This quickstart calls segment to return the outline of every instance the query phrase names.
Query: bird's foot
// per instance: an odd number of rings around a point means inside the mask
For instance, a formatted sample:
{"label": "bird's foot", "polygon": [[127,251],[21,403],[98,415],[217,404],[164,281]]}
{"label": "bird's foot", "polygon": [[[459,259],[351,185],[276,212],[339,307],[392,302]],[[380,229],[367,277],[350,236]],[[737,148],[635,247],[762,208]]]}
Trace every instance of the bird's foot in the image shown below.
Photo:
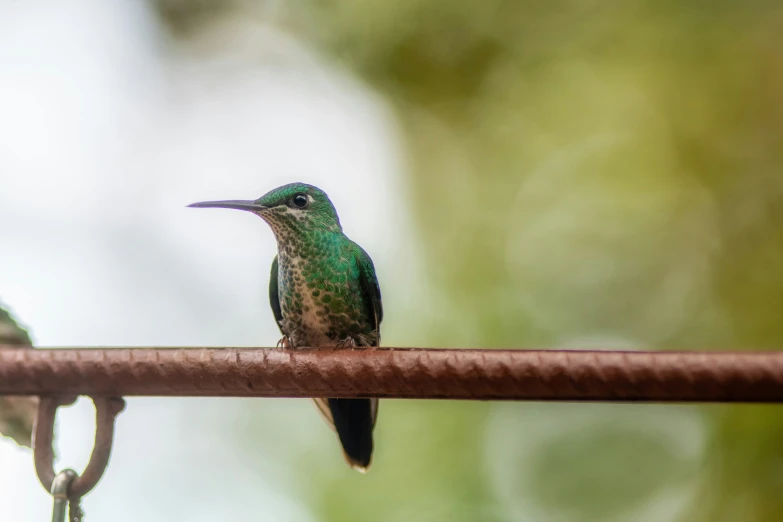
{"label": "bird's foot", "polygon": [[287,349],[291,347],[291,342],[289,337],[287,336],[283,336],[277,343],[276,348],[279,349]]}
{"label": "bird's foot", "polygon": [[357,347],[355,339],[351,337],[342,340],[337,343],[333,349],[334,350],[349,348],[353,349]]}

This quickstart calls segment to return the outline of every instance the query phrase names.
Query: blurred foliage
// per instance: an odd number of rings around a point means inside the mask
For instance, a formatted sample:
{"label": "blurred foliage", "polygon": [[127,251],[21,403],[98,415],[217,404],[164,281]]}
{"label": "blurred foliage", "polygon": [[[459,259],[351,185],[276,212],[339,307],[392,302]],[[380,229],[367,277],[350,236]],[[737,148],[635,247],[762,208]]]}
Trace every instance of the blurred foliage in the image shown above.
{"label": "blurred foliage", "polygon": [[168,24],[173,33],[181,37],[197,34],[204,26],[237,12],[243,8],[243,0],[157,0],[154,4],[159,14]]}
{"label": "blurred foliage", "polygon": [[[411,161],[410,207],[420,227],[423,261],[438,295],[453,308],[449,319],[430,323],[431,345],[520,347],[536,345],[745,349],[783,346],[783,45],[779,36],[783,15],[780,2],[613,1],[511,2],[313,0],[289,5],[277,23],[298,34],[384,94],[397,111]],[[665,410],[600,408],[578,408],[389,402],[379,425],[377,466],[367,478],[344,478],[324,487],[317,503],[325,520],[518,520],[555,521],[660,520],[769,522],[783,518],[783,411],[776,407],[669,408]],[[387,343],[402,325],[387,324]],[[244,16],[258,11],[239,3]],[[537,424],[515,423],[529,417]]]}
{"label": "blurred foliage", "polygon": [[[19,444],[24,446],[31,447],[32,430],[37,408],[37,397],[0,396],[0,434],[9,437]],[[0,345],[17,346],[21,348],[31,348],[31,341],[27,331],[18,325],[7,310],[0,306]]]}
{"label": "blurred foliage", "polygon": [[21,346],[31,346],[31,341],[28,332],[17,324],[7,310],[0,306],[0,345]]}

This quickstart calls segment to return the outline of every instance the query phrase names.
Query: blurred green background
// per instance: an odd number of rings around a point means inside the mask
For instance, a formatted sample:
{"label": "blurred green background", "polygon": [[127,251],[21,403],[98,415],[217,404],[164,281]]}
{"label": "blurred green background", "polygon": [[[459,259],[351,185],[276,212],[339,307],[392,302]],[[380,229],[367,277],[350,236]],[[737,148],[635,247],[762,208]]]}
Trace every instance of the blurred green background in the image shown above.
{"label": "blurred green background", "polygon": [[[420,292],[416,281],[385,281],[399,289],[395,317],[382,325],[385,345],[515,348],[542,347],[647,349],[783,349],[783,6],[780,2],[610,1],[569,0],[563,2],[415,0],[261,2],[160,0],[152,5],[174,46],[197,48],[206,36],[231,23],[269,25],[303,42],[335,70],[360,81],[390,105],[400,130],[406,166],[403,184],[414,232],[405,245],[420,260],[428,287]],[[372,472],[364,477],[337,469],[334,442],[285,449],[280,465],[294,470],[280,487],[306,504],[316,521],[588,522],[599,521],[775,522],[783,519],[783,409],[770,406],[717,407],[384,401],[376,433],[377,452]],[[251,461],[258,445],[284,445],[292,436],[284,426],[272,426],[243,408],[243,433],[231,435]],[[257,466],[269,472],[269,464],[259,457]]]}
{"label": "blurred green background", "polygon": [[[780,2],[722,2],[570,1],[558,2],[415,0],[384,2],[345,0],[286,4],[279,22],[388,97],[402,125],[410,166],[407,182],[419,238],[412,239],[438,292],[431,306],[449,305],[438,321],[420,325],[425,338],[407,339],[401,324],[385,324],[385,341],[440,346],[525,347],[533,346],[751,349],[783,347],[783,15]],[[394,445],[398,451],[380,451],[376,463],[384,476],[348,478],[316,491],[314,500],[329,520],[579,520],[783,521],[783,409],[772,407],[663,408],[620,406],[501,405],[406,402],[386,405],[378,437],[378,448]],[[225,2],[160,2],[167,21],[184,36],[203,29]],[[539,440],[527,440],[542,421],[556,424]],[[485,436],[488,429],[498,430],[489,448]]]}
{"label": "blurred green background", "polygon": [[[412,168],[407,179],[418,232],[416,243],[438,292],[437,303],[449,303],[441,321],[424,325],[422,344],[444,346],[528,347],[532,346],[754,349],[783,347],[783,43],[783,6],[778,2],[701,2],[585,1],[545,2],[418,0],[378,2],[348,1],[300,3],[285,22],[391,100],[401,121]],[[776,407],[656,408],[624,406],[437,404],[418,402],[390,405],[380,431],[378,445],[405,448],[404,454],[379,451],[377,467],[392,468],[383,484],[358,490],[353,481],[333,485],[320,500],[329,520],[401,520],[400,508],[413,520],[484,520],[589,521],[630,520],[783,521],[783,411]],[[402,336],[400,324],[386,326],[387,343]]]}

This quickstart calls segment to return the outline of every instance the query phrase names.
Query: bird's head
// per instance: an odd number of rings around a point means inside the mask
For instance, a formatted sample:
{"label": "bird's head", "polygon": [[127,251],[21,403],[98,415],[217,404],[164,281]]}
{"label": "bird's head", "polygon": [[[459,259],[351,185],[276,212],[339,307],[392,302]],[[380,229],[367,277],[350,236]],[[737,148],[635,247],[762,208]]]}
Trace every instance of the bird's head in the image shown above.
{"label": "bird's head", "polygon": [[254,201],[246,200],[230,200],[193,203],[188,207],[205,208],[226,208],[250,211],[264,219],[270,226],[278,238],[291,234],[299,234],[309,230],[316,230],[324,232],[338,232],[342,230],[336,210],[326,193],[317,187],[303,183],[292,183],[274,189]]}

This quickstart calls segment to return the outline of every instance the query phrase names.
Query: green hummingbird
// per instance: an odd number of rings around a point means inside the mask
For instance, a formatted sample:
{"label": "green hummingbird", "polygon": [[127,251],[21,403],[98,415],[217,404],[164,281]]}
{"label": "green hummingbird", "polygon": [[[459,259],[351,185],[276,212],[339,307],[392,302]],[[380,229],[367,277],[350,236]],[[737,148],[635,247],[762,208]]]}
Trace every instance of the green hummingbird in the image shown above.
{"label": "green hummingbird", "polygon": [[[377,347],[380,342],[380,325],[383,315],[381,294],[373,262],[364,250],[344,234],[335,207],[325,192],[314,186],[303,183],[292,183],[274,189],[255,201],[237,200],[200,202],[188,206],[203,208],[217,207],[249,211],[261,217],[271,228],[277,241],[278,252],[272,262],[269,286],[269,299],[274,316],[283,336],[277,345],[295,349],[302,347]],[[352,468],[365,473],[371,464],[373,448],[372,434],[378,411],[378,399],[330,399],[313,399],[320,411],[337,432],[346,460]]]}

